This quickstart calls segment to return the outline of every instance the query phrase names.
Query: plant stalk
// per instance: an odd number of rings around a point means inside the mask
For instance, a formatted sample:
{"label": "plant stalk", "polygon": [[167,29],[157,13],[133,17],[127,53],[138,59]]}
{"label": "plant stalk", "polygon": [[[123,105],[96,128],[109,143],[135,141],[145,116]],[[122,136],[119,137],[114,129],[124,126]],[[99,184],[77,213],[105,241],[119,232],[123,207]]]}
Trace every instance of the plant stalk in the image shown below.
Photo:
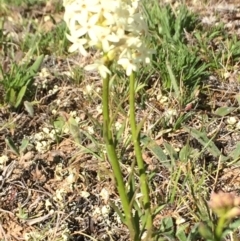
{"label": "plant stalk", "polygon": [[134,221],[131,208],[130,203],[125,186],[124,181],[119,162],[117,156],[114,143],[113,141],[110,123],[109,108],[109,75],[104,79],[103,80],[103,97],[102,95],[103,103],[103,137],[106,144],[107,153],[110,163],[112,167],[116,183],[117,188],[121,201],[123,209],[125,215],[125,219],[126,225],[127,225],[130,232],[130,237],[131,241],[136,241],[138,234],[136,234],[136,230]]}
{"label": "plant stalk", "polygon": [[217,225],[215,232],[215,241],[220,241],[222,240],[222,236],[224,228],[226,224],[226,220],[225,215],[221,216],[220,216],[218,220]]}
{"label": "plant stalk", "polygon": [[151,238],[153,225],[151,209],[150,203],[150,199],[148,183],[148,178],[146,172],[141,150],[139,134],[137,127],[135,115],[135,74],[133,71],[130,77],[130,87],[129,91],[130,113],[130,122],[132,134],[132,139],[134,146],[135,154],[139,171],[141,192],[143,196],[143,202],[146,220],[146,223],[147,235],[150,239]]}

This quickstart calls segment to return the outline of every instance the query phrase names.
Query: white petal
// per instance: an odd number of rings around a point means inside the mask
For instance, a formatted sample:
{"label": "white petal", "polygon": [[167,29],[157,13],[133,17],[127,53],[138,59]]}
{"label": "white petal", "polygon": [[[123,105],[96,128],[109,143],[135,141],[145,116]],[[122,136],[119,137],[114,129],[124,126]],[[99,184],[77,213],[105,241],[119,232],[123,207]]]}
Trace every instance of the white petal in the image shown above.
{"label": "white petal", "polygon": [[102,78],[106,78],[109,73],[110,76],[111,72],[106,66],[102,65],[100,65],[99,68],[99,72]]}
{"label": "white petal", "polygon": [[95,14],[91,16],[89,20],[89,25],[93,26],[94,25],[98,22],[99,18],[99,14]]}
{"label": "white petal", "polygon": [[88,71],[92,71],[97,69],[98,68],[98,64],[96,63],[92,64],[91,64],[84,67],[85,70]]}
{"label": "white petal", "polygon": [[66,34],[67,37],[69,41],[71,41],[73,44],[70,46],[69,51],[70,52],[76,52],[74,51],[79,50],[82,55],[86,56],[87,54],[87,52],[85,48],[84,49],[84,45],[87,43],[87,39],[80,39],[76,38],[73,36]]}
{"label": "white petal", "polygon": [[118,40],[120,40],[118,36],[114,34],[111,34],[107,36],[107,39],[111,42],[115,42],[116,43],[120,41]]}
{"label": "white petal", "polygon": [[77,43],[76,45],[75,43],[71,45],[68,50],[70,53],[75,52],[78,48]]}
{"label": "white petal", "polygon": [[79,29],[71,33],[74,34],[74,37],[79,38],[83,36],[87,33],[87,30],[84,26],[83,28],[79,28]]}

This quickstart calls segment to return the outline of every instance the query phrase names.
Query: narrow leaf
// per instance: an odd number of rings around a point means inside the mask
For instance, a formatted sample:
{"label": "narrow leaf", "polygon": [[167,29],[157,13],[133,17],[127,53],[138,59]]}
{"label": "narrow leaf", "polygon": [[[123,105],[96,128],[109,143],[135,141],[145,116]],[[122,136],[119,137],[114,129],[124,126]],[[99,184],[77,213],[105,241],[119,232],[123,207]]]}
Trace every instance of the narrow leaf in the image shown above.
{"label": "narrow leaf", "polygon": [[10,137],[7,137],[6,139],[5,137],[5,141],[7,145],[11,150],[12,152],[18,156],[20,156],[19,150],[18,149],[15,145],[13,141]]}
{"label": "narrow leaf", "polygon": [[151,140],[150,138],[146,136],[142,136],[140,139],[141,143],[145,145],[151,152],[165,167],[169,168],[171,167],[171,163],[167,157],[164,153],[162,149],[157,145],[155,141]]}
{"label": "narrow leaf", "polygon": [[34,118],[34,109],[32,103],[28,102],[29,101],[24,101],[24,106],[26,110],[32,118],[33,116]]}
{"label": "narrow leaf", "polygon": [[164,146],[170,157],[173,163],[177,160],[178,160],[178,154],[170,144],[166,143],[164,143]]}
{"label": "narrow leaf", "polygon": [[14,106],[14,104],[16,100],[16,93],[14,89],[12,88],[11,87],[9,94],[9,99],[7,100],[10,104]]}
{"label": "narrow leaf", "polygon": [[26,149],[29,143],[29,140],[27,139],[23,139],[21,143],[21,145],[19,149],[21,154],[22,153],[26,150]]}
{"label": "narrow leaf", "polygon": [[126,221],[122,213],[118,207],[112,202],[110,202],[110,205],[118,215],[120,218],[122,223],[125,224],[126,224]]}
{"label": "narrow leaf", "polygon": [[222,117],[227,115],[234,111],[236,108],[232,107],[228,107],[224,106],[226,107],[220,107],[213,113],[215,114]]}
{"label": "narrow leaf", "polygon": [[189,144],[187,144],[180,150],[179,157],[180,161],[185,162],[187,162],[191,152],[191,146],[190,148]]}
{"label": "narrow leaf", "polygon": [[213,234],[209,227],[205,224],[204,223],[200,223],[199,227],[198,228],[199,232],[204,239],[209,240],[214,240],[213,238]]}
{"label": "narrow leaf", "polygon": [[229,224],[229,228],[232,230],[235,230],[239,228],[240,226],[240,218],[237,219],[237,220]]}
{"label": "narrow leaf", "polygon": [[222,160],[227,161],[225,160],[230,159],[222,155],[221,151],[220,151],[214,143],[213,141],[208,138],[206,133],[205,132],[201,132],[195,129],[184,126],[184,129],[188,131],[192,136],[193,137],[198,140],[199,143],[205,148],[215,157],[220,157],[221,155]]}
{"label": "narrow leaf", "polygon": [[238,95],[235,95],[235,98],[238,102],[239,107],[240,105],[240,94],[236,94]]}
{"label": "narrow leaf", "polygon": [[61,132],[62,132],[65,124],[64,118],[61,116],[59,116],[54,122],[53,124],[55,129]]}
{"label": "narrow leaf", "polygon": [[28,67],[30,68],[28,69],[30,73],[31,72],[36,73],[39,69],[40,68],[44,58],[44,55],[39,55],[41,56],[38,56],[34,63],[30,66],[32,67]]}
{"label": "narrow leaf", "polygon": [[74,118],[70,117],[67,122],[69,130],[74,139],[75,142],[79,144],[81,144],[81,138],[82,140],[80,130],[78,124]]}
{"label": "narrow leaf", "polygon": [[166,60],[166,65],[167,69],[172,85],[175,92],[176,96],[180,96],[180,93],[178,84],[176,79],[172,70],[172,68],[169,62],[167,61]]}
{"label": "narrow leaf", "polygon": [[238,142],[235,148],[233,148],[235,149],[231,151],[229,155],[230,156],[234,159],[236,159],[240,158],[240,142]]}
{"label": "narrow leaf", "polygon": [[25,86],[23,86],[19,92],[17,97],[16,102],[14,105],[15,108],[18,108],[21,103],[23,98],[25,95],[27,88],[26,84]]}

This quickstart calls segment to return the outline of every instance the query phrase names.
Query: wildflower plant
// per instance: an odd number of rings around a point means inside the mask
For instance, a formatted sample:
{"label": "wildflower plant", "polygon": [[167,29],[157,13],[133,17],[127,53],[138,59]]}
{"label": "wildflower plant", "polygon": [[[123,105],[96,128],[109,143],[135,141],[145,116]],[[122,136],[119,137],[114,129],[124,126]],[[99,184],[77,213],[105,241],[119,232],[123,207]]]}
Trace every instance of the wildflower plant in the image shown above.
{"label": "wildflower plant", "polygon": [[[150,63],[151,54],[154,52],[145,45],[142,39],[148,32],[148,27],[139,9],[139,0],[64,0],[63,3],[65,10],[64,18],[69,30],[68,39],[72,44],[69,49],[70,52],[79,51],[83,56],[87,56],[90,50],[94,49],[98,51],[99,57],[96,62],[85,67],[87,71],[97,70],[103,80],[103,94],[102,98],[103,106],[103,133],[107,154],[112,167],[116,182],[117,189],[121,200],[124,214],[124,222],[127,226],[130,232],[130,236],[131,240],[140,240],[144,236],[149,239],[152,235],[152,218],[147,177],[139,140],[139,133],[142,125],[137,125],[135,118],[135,73],[139,70],[140,66]],[[124,69],[126,74],[129,78],[129,89],[130,121],[132,137],[139,174],[141,191],[143,199],[144,218],[141,223],[132,210],[133,202],[129,196],[125,185],[118,158],[112,131],[112,120],[110,116],[109,105],[109,83],[113,74],[112,69],[113,63],[115,68],[119,67]],[[142,229],[140,232],[140,222]]]}
{"label": "wildflower plant", "polygon": [[203,238],[207,240],[215,241],[219,241],[224,240],[224,239],[228,234],[233,233],[233,235],[239,226],[240,222],[239,218],[240,214],[240,197],[236,196],[236,194],[234,193],[230,193],[220,192],[218,193],[213,193],[212,192],[210,201],[208,202],[208,206],[217,217],[217,222],[214,222],[217,224],[212,225],[208,225],[205,223],[201,223],[199,226],[199,231]]}

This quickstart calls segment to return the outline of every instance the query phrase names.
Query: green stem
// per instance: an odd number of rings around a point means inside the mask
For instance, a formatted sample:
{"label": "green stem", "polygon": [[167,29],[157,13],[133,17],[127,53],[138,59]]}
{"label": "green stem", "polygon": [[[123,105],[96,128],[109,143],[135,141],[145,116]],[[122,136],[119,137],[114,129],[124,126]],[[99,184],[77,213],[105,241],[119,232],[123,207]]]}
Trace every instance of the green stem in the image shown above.
{"label": "green stem", "polygon": [[151,238],[152,227],[153,227],[151,210],[150,203],[150,199],[148,183],[148,179],[147,177],[141,149],[140,144],[139,133],[137,129],[137,127],[135,115],[135,75],[133,72],[130,77],[130,88],[129,92],[130,112],[130,122],[132,134],[132,139],[133,141],[136,158],[139,171],[140,179],[140,183],[141,191],[143,195],[143,201],[145,213],[146,221],[146,228],[148,233],[148,237]]}
{"label": "green stem", "polygon": [[215,232],[215,241],[220,241],[222,240],[222,236],[224,228],[226,224],[226,219],[224,214],[223,216],[219,217],[217,224],[217,226]]}
{"label": "green stem", "polygon": [[125,216],[126,225],[127,225],[130,232],[130,237],[132,241],[135,241],[136,239],[137,234],[134,232],[136,231],[135,224],[133,219],[132,212],[129,199],[125,187],[124,181],[121,170],[120,166],[113,141],[110,123],[109,110],[109,76],[107,76],[103,81],[103,134],[104,140],[106,144],[107,154],[112,167],[116,182],[117,189],[120,197],[123,208],[123,209]]}

